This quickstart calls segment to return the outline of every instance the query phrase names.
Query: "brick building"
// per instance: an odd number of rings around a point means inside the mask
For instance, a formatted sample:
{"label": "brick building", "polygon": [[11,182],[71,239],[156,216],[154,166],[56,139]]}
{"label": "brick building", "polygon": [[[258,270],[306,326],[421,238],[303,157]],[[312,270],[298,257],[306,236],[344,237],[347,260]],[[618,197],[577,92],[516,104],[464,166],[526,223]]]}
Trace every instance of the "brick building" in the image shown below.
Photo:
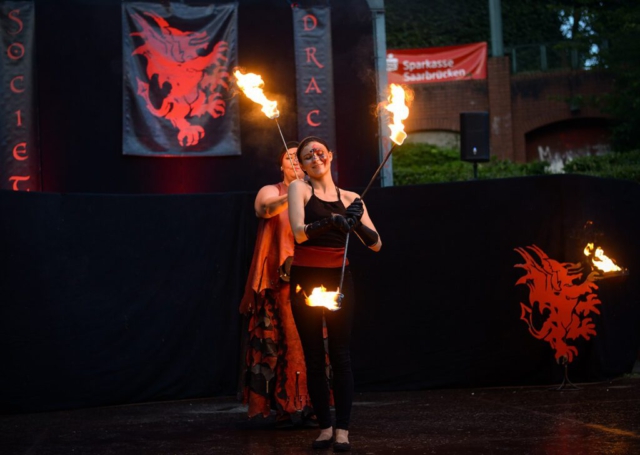
{"label": "brick building", "polygon": [[447,142],[450,146],[459,143],[460,112],[488,111],[490,120],[490,148],[492,156],[517,162],[525,162],[542,159],[558,165],[574,156],[603,153],[609,150],[608,116],[595,107],[592,100],[611,90],[613,79],[605,72],[594,70],[568,70],[511,74],[509,57],[494,57],[488,59],[487,80],[460,81],[411,85],[415,97],[412,105],[410,118],[406,122],[406,130],[411,134],[408,140],[420,142]]}

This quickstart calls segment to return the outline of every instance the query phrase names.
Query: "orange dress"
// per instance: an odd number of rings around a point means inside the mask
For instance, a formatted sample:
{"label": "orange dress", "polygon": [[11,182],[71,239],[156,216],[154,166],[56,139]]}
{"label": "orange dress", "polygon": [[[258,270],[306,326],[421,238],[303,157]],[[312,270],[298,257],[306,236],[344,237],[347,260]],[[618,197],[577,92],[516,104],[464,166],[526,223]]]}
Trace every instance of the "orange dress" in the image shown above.
{"label": "orange dress", "polygon": [[[248,405],[248,414],[250,418],[261,413],[265,418],[273,408],[280,417],[300,411],[311,412],[311,407],[307,390],[306,370],[302,348],[291,310],[289,295],[289,283],[284,281],[280,277],[279,269],[288,257],[293,256],[294,243],[287,209],[278,215],[268,219],[260,219],[251,266],[240,307],[240,311],[249,315],[248,334],[248,346],[246,352],[246,366],[243,396],[243,402]],[[281,182],[276,185],[281,196],[287,193],[287,187]]]}

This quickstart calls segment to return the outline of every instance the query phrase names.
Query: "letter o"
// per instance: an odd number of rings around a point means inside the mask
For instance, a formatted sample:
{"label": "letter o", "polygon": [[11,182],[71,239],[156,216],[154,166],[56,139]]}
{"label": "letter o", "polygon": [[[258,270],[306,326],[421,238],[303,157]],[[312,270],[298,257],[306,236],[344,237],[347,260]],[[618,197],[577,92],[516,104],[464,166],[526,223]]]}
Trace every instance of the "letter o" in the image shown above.
{"label": "letter o", "polygon": [[[25,51],[24,46],[20,43],[13,43],[7,47],[7,54],[9,58],[13,60],[17,60],[23,57],[25,53]],[[14,54],[14,49],[18,52]]]}

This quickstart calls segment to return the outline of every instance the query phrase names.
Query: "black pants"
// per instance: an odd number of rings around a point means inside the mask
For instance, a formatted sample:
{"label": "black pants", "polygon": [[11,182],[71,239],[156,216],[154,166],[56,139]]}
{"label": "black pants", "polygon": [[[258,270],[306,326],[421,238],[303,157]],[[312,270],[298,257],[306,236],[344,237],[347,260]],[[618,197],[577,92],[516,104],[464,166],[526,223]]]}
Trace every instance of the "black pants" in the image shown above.
{"label": "black pants", "polygon": [[322,430],[332,426],[330,410],[330,391],[325,369],[325,351],[323,337],[323,315],[327,324],[329,357],[333,373],[333,391],[336,420],[336,428],[348,430],[349,426],[353,397],[353,376],[351,367],[350,344],[354,310],[353,280],[348,267],[346,269],[341,292],[344,296],[340,310],[331,311],[318,307],[306,306],[304,292],[295,292],[298,286],[309,296],[313,289],[322,285],[329,291],[336,291],[340,282],[341,268],[323,268],[292,266],[290,276],[292,311],[304,352],[307,371],[307,385],[312,404]]}

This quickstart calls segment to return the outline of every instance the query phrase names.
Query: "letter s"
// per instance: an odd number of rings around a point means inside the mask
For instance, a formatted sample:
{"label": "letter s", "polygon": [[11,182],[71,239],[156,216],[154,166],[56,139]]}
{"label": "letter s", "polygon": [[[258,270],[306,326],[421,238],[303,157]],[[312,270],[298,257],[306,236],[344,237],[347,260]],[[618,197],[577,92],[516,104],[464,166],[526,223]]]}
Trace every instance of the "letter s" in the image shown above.
{"label": "letter s", "polygon": [[20,33],[23,29],[23,23],[19,17],[17,16],[20,12],[20,10],[12,10],[8,15],[9,18],[18,24],[18,30],[14,32],[7,32],[12,35],[16,35]]}

